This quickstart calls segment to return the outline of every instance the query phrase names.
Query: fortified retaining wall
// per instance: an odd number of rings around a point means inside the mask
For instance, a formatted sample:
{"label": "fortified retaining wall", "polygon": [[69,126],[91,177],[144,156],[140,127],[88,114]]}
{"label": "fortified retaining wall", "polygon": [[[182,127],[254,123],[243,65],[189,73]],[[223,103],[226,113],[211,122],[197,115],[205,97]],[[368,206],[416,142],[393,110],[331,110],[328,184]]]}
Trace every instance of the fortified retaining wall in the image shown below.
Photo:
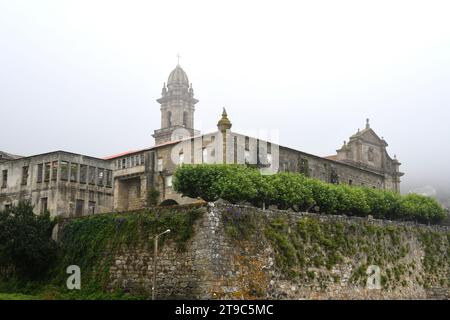
{"label": "fortified retaining wall", "polygon": [[[321,215],[274,210],[264,210],[248,206],[238,206],[217,202],[201,208],[203,214],[195,222],[194,233],[182,250],[171,240],[165,241],[159,251],[157,273],[157,298],[221,299],[449,299],[450,269],[449,254],[450,228],[352,217]],[[153,251],[148,242],[140,242],[132,246],[120,246],[114,251],[109,269],[108,290],[120,289],[133,293],[151,293],[153,274]],[[369,266],[379,266],[379,274],[366,274]]]}

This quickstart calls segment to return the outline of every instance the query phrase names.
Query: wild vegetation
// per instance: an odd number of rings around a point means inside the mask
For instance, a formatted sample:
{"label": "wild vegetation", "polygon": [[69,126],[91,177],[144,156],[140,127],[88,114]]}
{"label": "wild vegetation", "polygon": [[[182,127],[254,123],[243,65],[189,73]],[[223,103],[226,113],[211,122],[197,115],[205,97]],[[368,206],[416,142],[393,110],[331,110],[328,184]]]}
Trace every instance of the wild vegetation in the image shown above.
{"label": "wild vegetation", "polygon": [[214,201],[221,198],[232,203],[248,202],[258,207],[274,205],[281,209],[292,209],[296,211],[309,211],[314,208],[324,214],[358,216],[362,217],[370,215],[380,219],[412,221],[437,224],[441,222],[446,216],[447,212],[435,199],[415,194],[410,194],[402,196],[394,192],[363,187],[331,184],[307,177],[299,173],[280,173],[272,175],[261,175],[259,170],[240,165],[222,165],[201,164],[197,165],[183,165],[175,171],[174,188],[185,196],[196,198],[200,197],[206,201]]}
{"label": "wild vegetation", "polygon": [[[115,251],[122,246],[126,247],[146,244],[149,251],[153,250],[153,236],[167,229],[177,230],[160,238],[159,244],[161,248],[168,239],[172,240],[181,252],[194,232],[194,223],[202,213],[196,206],[189,207],[184,210],[157,208],[131,213],[112,213],[95,215],[62,221],[65,226],[60,240],[57,245],[51,238],[52,229],[55,223],[47,214],[35,215],[30,204],[21,203],[7,212],[0,212],[0,290],[3,294],[0,298],[11,299],[19,298],[23,295],[37,299],[108,299],[147,298],[149,297],[131,296],[118,289],[112,292],[107,291],[109,271]],[[70,265],[78,265],[82,271],[82,290],[69,291],[66,287],[67,274],[65,269]]]}
{"label": "wild vegetation", "polygon": [[0,213],[0,277],[7,278],[13,278],[17,277],[25,281],[42,279],[47,275],[50,267],[54,264],[56,257],[56,244],[51,238],[52,230],[55,223],[51,219],[48,213],[44,213],[40,215],[34,215],[32,206],[27,202],[22,202],[17,205]]}
{"label": "wild vegetation", "polygon": [[[348,219],[320,219],[320,215],[311,215],[290,219],[288,215],[261,215],[255,210],[242,210],[238,207],[232,207],[222,213],[224,229],[227,236],[241,245],[247,246],[269,242],[274,251],[275,264],[286,279],[298,281],[302,283],[318,282],[323,289],[331,283],[340,281],[338,271],[343,266],[351,266],[352,270],[349,282],[363,288],[367,279],[367,267],[374,264],[381,268],[381,283],[384,289],[404,288],[412,280],[425,288],[434,286],[447,287],[449,283],[450,232],[437,232],[427,228],[407,228],[403,225],[378,225],[366,220],[353,221]],[[414,244],[424,249],[423,270],[418,270],[418,264],[413,258]]]}

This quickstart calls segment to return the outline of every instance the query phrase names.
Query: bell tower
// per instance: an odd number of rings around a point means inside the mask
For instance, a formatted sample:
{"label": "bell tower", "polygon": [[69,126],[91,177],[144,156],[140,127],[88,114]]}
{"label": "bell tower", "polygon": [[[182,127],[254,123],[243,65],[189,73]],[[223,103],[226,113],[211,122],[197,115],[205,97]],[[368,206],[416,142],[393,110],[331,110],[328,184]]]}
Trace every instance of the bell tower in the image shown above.
{"label": "bell tower", "polygon": [[161,96],[157,101],[161,106],[161,128],[154,131],[155,144],[157,145],[174,140],[178,140],[187,136],[193,136],[198,133],[194,128],[194,119],[195,105],[198,101],[194,96],[192,85],[189,81],[187,75],[178,63],[176,67],[170,74],[167,83],[163,85]]}

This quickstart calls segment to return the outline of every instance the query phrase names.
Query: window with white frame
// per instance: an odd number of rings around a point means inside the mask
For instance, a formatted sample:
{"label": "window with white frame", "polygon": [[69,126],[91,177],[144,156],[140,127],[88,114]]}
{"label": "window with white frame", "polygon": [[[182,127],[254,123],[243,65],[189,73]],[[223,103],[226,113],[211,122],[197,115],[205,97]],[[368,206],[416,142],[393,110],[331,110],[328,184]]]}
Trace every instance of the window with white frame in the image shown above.
{"label": "window with white frame", "polygon": [[166,187],[172,187],[172,175],[168,176],[166,178]]}

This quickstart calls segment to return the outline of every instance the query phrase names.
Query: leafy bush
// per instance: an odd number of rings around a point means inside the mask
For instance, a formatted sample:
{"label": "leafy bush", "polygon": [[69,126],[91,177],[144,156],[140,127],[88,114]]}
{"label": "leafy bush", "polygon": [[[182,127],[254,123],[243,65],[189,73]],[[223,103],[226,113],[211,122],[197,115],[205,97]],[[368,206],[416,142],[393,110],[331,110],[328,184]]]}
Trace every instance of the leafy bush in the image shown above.
{"label": "leafy bush", "polygon": [[269,196],[269,203],[277,205],[281,209],[286,209],[291,208],[299,210],[307,210],[314,202],[312,192],[305,182],[306,178],[302,174],[286,173],[281,173],[274,175],[268,176],[269,182],[272,186],[273,190]]}
{"label": "leafy bush", "polygon": [[153,187],[151,187],[147,193],[147,206],[156,206],[158,203],[159,202],[160,194],[159,190]]}
{"label": "leafy bush", "polygon": [[370,208],[370,214],[377,218],[381,218],[396,219],[398,216],[398,211],[400,196],[398,193],[369,188],[360,188],[365,193],[367,202]]}
{"label": "leafy bush", "polygon": [[173,186],[175,190],[179,190],[186,196],[193,198],[199,197],[207,201],[216,201],[220,196],[220,190],[217,189],[217,182],[222,177],[230,174],[231,170],[227,170],[226,165],[209,165],[201,164],[199,165],[183,165],[175,172]]}
{"label": "leafy bush", "polygon": [[346,185],[336,185],[309,178],[297,173],[280,173],[268,176],[262,175],[257,169],[238,165],[217,165],[204,164],[200,165],[183,165],[175,173],[174,189],[186,196],[194,198],[200,197],[207,201],[214,201],[220,198],[236,203],[248,201],[257,206],[266,205],[276,205],[280,209],[307,210],[313,206],[317,206],[320,212],[327,214],[341,214],[364,217],[370,214],[377,218],[384,219],[417,221],[424,223],[438,223],[446,217],[446,210],[434,199],[414,194],[405,196],[401,196],[395,192],[364,187],[353,187]]}
{"label": "leafy bush", "polygon": [[54,222],[52,221],[48,212],[38,215],[33,214],[33,208],[29,202],[20,202],[17,206],[13,206],[11,209],[0,212],[0,276],[6,278],[17,277],[25,281],[30,280],[37,280],[45,277],[56,256],[56,244],[51,238]]}
{"label": "leafy bush", "polygon": [[257,196],[257,191],[255,181],[256,179],[255,174],[259,173],[253,169],[247,169],[241,166],[226,166],[222,168],[224,174],[219,175],[218,180],[214,183],[214,187],[220,198],[225,199],[231,203],[235,203],[252,200]]}
{"label": "leafy bush", "polygon": [[402,197],[399,203],[399,217],[408,220],[413,220],[424,223],[436,223],[440,221],[446,217],[446,212],[444,208],[438,203],[434,199],[415,194],[409,194],[403,197]]}
{"label": "leafy bush", "polygon": [[367,202],[366,196],[364,192],[360,188],[356,188],[345,185],[341,185],[339,186],[333,186],[337,196],[337,213],[342,214],[360,216],[367,216],[370,212],[370,208]]}
{"label": "leafy bush", "polygon": [[317,206],[320,212],[330,214],[337,214],[337,201],[338,203],[337,193],[334,185],[325,183],[319,180],[315,179],[307,179],[305,182],[310,189],[316,206]]}

